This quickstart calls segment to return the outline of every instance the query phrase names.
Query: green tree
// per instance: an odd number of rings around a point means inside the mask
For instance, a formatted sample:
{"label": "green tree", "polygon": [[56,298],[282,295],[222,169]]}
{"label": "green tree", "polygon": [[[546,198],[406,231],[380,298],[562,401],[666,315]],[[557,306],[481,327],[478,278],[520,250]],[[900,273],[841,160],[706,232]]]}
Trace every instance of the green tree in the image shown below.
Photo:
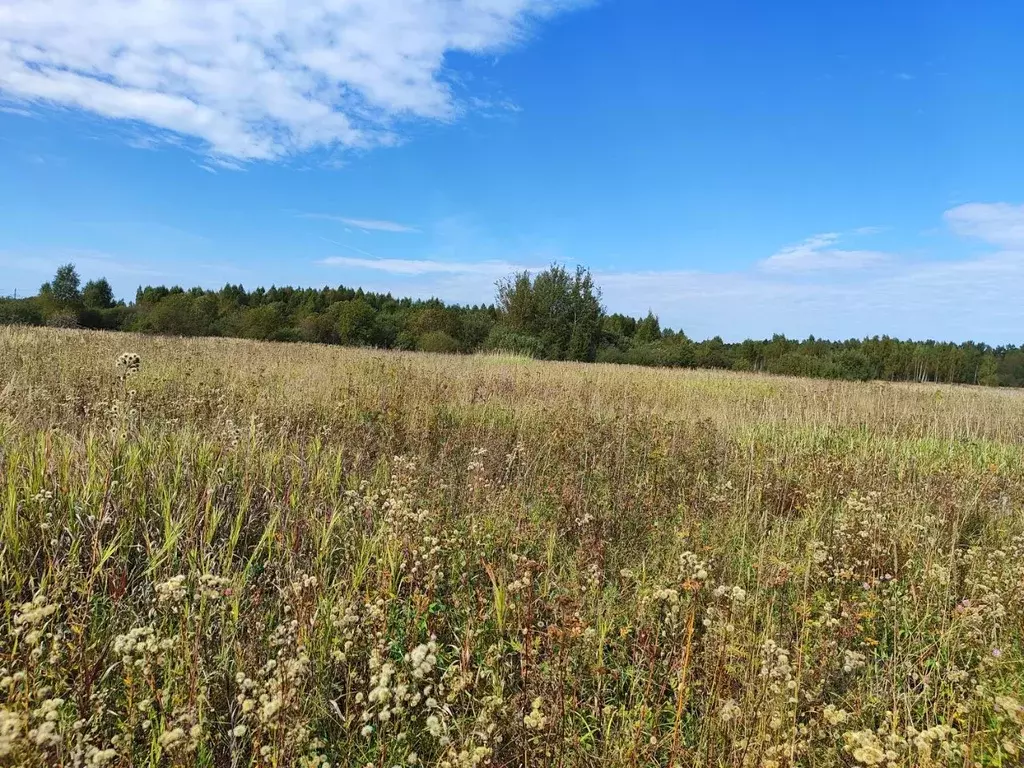
{"label": "green tree", "polygon": [[533,278],[528,272],[519,273],[499,283],[497,296],[503,325],[518,336],[536,338],[544,358],[591,361],[595,359],[601,335],[604,310],[601,301],[601,294],[588,270],[579,266],[573,275],[560,265],[553,265]]}
{"label": "green tree", "polygon": [[70,263],[58,267],[53,281],[48,284],[50,296],[55,303],[62,308],[70,308],[80,305],[82,297],[80,291],[81,281],[74,264]]}
{"label": "green tree", "polygon": [[91,309],[108,309],[115,306],[115,301],[113,291],[108,281],[104,277],[97,280],[91,280],[87,282],[82,292],[82,300],[85,307]]}
{"label": "green tree", "polygon": [[245,310],[241,317],[241,335],[246,338],[265,340],[277,338],[277,334],[285,329],[286,325],[282,308],[280,303],[271,303],[251,307]]}
{"label": "green tree", "polygon": [[189,295],[182,293],[174,293],[155,303],[145,316],[143,324],[146,329],[160,334],[176,336],[193,336],[204,335],[205,329],[194,305],[194,301]]}
{"label": "green tree", "polygon": [[350,301],[338,302],[331,306],[330,310],[335,319],[335,328],[341,345],[374,346],[378,344],[378,329],[376,321],[376,314],[373,308],[365,299],[358,298]]}
{"label": "green tree", "polygon": [[305,341],[330,344],[338,343],[338,336],[334,319],[326,313],[311,313],[302,317],[298,324],[301,336]]}
{"label": "green tree", "polygon": [[649,311],[646,317],[637,325],[634,337],[634,342],[640,344],[647,344],[661,339],[662,334],[659,319],[653,312]]}
{"label": "green tree", "polygon": [[604,316],[602,323],[602,345],[614,347],[620,350],[628,349],[637,328],[637,319],[617,313]]}
{"label": "green tree", "polygon": [[44,321],[44,316],[40,310],[36,299],[16,299],[0,298],[0,325],[41,325]]}
{"label": "green tree", "polygon": [[429,331],[419,336],[418,349],[425,352],[453,354],[459,352],[459,345],[456,339],[444,331]]}
{"label": "green tree", "polygon": [[977,375],[978,383],[985,386],[994,386],[998,385],[998,365],[996,357],[988,353],[980,362]]}

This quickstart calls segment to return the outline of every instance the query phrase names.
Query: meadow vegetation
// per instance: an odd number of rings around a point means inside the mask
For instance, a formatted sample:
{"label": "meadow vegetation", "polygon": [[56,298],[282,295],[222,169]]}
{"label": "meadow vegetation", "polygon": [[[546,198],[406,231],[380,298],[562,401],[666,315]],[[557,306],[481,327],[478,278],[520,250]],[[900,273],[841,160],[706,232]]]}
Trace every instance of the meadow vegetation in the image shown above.
{"label": "meadow vegetation", "polygon": [[1018,391],[932,385],[834,382],[733,373],[541,362],[510,356],[460,356],[344,349],[332,346],[0,327],[0,766],[372,766],[736,766],[1020,766],[1024,749],[1024,401]]}

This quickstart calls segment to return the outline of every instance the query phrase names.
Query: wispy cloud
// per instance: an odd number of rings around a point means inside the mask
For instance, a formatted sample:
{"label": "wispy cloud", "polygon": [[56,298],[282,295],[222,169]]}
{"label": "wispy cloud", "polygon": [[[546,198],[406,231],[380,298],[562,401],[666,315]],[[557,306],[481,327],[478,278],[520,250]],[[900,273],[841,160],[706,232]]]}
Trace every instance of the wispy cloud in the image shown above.
{"label": "wispy cloud", "polygon": [[994,203],[970,203],[958,206],[945,212],[944,217],[948,226],[957,234],[978,239],[999,247],[1017,249],[1024,249],[1024,205],[1015,205],[1003,202]]}
{"label": "wispy cloud", "polygon": [[531,268],[503,261],[455,262],[422,259],[413,260],[407,259],[359,258],[341,256],[335,256],[322,259],[319,264],[377,271],[395,275],[417,275],[440,274],[472,275],[485,276],[496,279],[515,272]]}
{"label": "wispy cloud", "polygon": [[351,218],[329,214],[311,213],[299,214],[300,218],[336,221],[362,230],[398,233],[416,233],[420,231],[418,228],[392,221],[382,220]]}
{"label": "wispy cloud", "polygon": [[[881,251],[840,249],[834,247],[844,236],[839,233],[823,233],[808,238],[797,244],[785,247],[758,264],[762,270],[773,272],[801,272],[831,270],[856,270],[879,265],[889,260],[891,255]],[[857,230],[855,234],[870,234],[874,232],[873,228],[866,227]]]}
{"label": "wispy cloud", "polygon": [[88,220],[74,223],[103,236],[112,236],[118,238],[128,238],[134,243],[139,243],[142,250],[149,250],[155,244],[192,248],[210,246],[214,243],[205,235],[168,224],[155,221],[115,219],[107,220]]}
{"label": "wispy cloud", "polygon": [[102,274],[118,274],[128,276],[140,276],[163,277],[169,274],[164,270],[124,259],[106,252],[89,249],[57,249],[53,250],[10,250],[0,251],[0,265],[10,268],[41,275],[50,275],[59,265],[72,262],[83,272]]}
{"label": "wispy cloud", "polygon": [[297,5],[293,0],[220,0],[216,2],[158,2],[154,0],[93,0],[85,9],[80,0],[7,0],[0,5],[0,95],[30,103],[48,103],[85,110],[107,118],[139,122],[198,141],[213,154],[238,160],[271,160],[317,148],[382,146],[398,142],[403,121],[417,119],[448,121],[473,108],[470,96],[459,98],[444,64],[450,53],[492,54],[525,40],[532,24],[588,2],[579,0],[308,0]]}
{"label": "wispy cloud", "polygon": [[15,115],[25,117],[33,117],[34,115],[31,111],[23,108],[5,105],[0,104],[0,113]]}

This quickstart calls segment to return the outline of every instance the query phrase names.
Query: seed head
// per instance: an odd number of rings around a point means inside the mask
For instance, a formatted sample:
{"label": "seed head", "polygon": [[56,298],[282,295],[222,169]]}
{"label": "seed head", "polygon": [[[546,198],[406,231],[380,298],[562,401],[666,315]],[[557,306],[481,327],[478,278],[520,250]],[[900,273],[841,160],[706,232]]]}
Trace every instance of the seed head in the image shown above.
{"label": "seed head", "polygon": [[126,378],[139,372],[141,365],[141,358],[137,353],[131,352],[126,352],[117,357],[116,366],[121,376]]}

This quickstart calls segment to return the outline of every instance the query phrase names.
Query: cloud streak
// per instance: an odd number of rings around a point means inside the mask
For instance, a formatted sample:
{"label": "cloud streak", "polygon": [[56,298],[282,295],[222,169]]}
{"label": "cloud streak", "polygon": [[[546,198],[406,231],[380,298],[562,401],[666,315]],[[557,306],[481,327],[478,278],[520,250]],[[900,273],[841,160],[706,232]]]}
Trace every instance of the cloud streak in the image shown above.
{"label": "cloud streak", "polygon": [[432,260],[358,258],[343,256],[332,256],[319,261],[321,265],[378,271],[394,275],[435,275],[439,274],[484,276],[496,279],[518,271],[536,269],[515,264],[505,261],[455,262]]}
{"label": "cloud streak", "polygon": [[[760,269],[771,272],[802,272],[832,270],[854,270],[877,266],[889,260],[891,255],[880,251],[839,249],[832,247],[841,240],[842,235],[838,233],[823,233],[808,238],[798,244],[786,247],[759,263]],[[875,234],[876,228],[866,227],[856,231],[856,234]]]}
{"label": "cloud streak", "polygon": [[334,221],[363,230],[396,233],[416,233],[421,232],[418,228],[396,222],[385,220],[350,218],[330,214],[304,213],[299,218]]}
{"label": "cloud streak", "polygon": [[459,97],[445,68],[445,57],[456,51],[475,55],[498,52],[526,39],[532,24],[583,4],[588,0],[290,0],[93,0],[84,7],[80,0],[5,0],[0,6],[0,94],[9,99],[81,109],[108,118],[137,122],[195,140],[212,154],[243,161],[272,160],[318,148],[363,148],[396,143],[403,121],[420,119],[450,121],[472,107],[472,99]]}

